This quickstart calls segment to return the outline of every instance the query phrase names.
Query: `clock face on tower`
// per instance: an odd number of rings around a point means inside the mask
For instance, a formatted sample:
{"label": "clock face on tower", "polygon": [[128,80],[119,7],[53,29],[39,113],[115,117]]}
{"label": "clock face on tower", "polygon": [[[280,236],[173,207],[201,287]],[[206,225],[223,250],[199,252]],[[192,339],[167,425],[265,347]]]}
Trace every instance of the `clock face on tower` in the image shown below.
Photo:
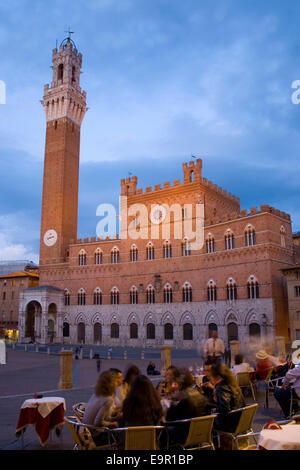
{"label": "clock face on tower", "polygon": [[56,243],[57,239],[57,233],[54,229],[50,229],[46,231],[44,235],[44,244],[49,247],[53,246]]}
{"label": "clock face on tower", "polygon": [[151,212],[151,222],[154,224],[159,224],[165,219],[167,212],[165,207],[161,205],[156,205],[158,206],[154,206]]}

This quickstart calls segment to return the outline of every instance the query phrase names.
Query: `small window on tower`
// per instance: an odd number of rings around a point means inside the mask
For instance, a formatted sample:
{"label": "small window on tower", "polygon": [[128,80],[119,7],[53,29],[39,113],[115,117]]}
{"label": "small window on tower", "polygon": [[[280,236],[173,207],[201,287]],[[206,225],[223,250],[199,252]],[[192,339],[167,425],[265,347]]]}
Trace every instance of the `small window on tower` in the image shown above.
{"label": "small window on tower", "polygon": [[60,64],[58,67],[58,80],[63,80],[63,66],[64,68],[63,64]]}
{"label": "small window on tower", "polygon": [[57,119],[54,124],[55,131],[57,128]]}
{"label": "small window on tower", "polygon": [[75,82],[76,81],[75,76],[75,66],[73,66],[72,69],[72,82]]}

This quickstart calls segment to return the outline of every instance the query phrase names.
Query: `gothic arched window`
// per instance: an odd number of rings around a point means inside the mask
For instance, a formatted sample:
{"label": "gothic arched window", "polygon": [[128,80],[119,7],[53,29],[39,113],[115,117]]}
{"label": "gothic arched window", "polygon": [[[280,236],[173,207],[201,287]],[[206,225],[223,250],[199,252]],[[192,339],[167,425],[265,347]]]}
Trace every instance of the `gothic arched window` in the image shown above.
{"label": "gothic arched window", "polygon": [[118,305],[119,303],[119,292],[117,288],[115,286],[111,291],[111,304],[114,305]]}
{"label": "gothic arched window", "polygon": [[172,288],[169,284],[166,284],[165,288],[164,286],[164,303],[172,303],[173,301],[173,295]]}
{"label": "gothic arched window", "polygon": [[207,253],[211,253],[215,252],[215,240],[212,235],[213,234],[208,234],[208,237],[206,241],[206,251]]}
{"label": "gothic arched window", "polygon": [[209,302],[215,302],[217,299],[217,288],[215,282],[212,280],[210,280],[207,289],[207,297]]}
{"label": "gothic arched window", "polygon": [[130,304],[138,304],[138,292],[136,286],[132,286],[131,290],[130,291]]}
{"label": "gothic arched window", "polygon": [[112,264],[116,264],[119,263],[119,251],[117,247],[114,247],[111,251],[111,262]]}
{"label": "gothic arched window", "polygon": [[153,244],[150,242],[149,242],[146,248],[146,259],[149,260],[154,260],[155,256],[155,253]]}
{"label": "gothic arched window", "polygon": [[102,264],[103,260],[103,254],[99,247],[95,252],[94,256],[94,260],[95,264],[100,265],[98,264]]}
{"label": "gothic arched window", "polygon": [[229,279],[227,283],[227,300],[237,300],[237,287],[235,282],[233,279]]}
{"label": "gothic arched window", "polygon": [[251,226],[253,225],[249,224],[246,229],[245,232],[245,245],[247,246],[251,246],[256,245],[256,236],[255,229]]}
{"label": "gothic arched window", "polygon": [[147,287],[146,294],[147,300],[147,304],[154,304],[155,302],[155,291],[153,287],[151,285]]}
{"label": "gothic arched window", "polygon": [[191,256],[191,243],[190,243],[186,240],[182,242],[182,256]]}
{"label": "gothic arched window", "polygon": [[86,294],[83,288],[81,288],[78,293],[78,305],[85,305],[86,303]]}
{"label": "gothic arched window", "polygon": [[94,305],[101,305],[102,303],[102,293],[100,288],[96,288],[94,291]]}
{"label": "gothic arched window", "polygon": [[228,229],[226,234],[225,235],[225,250],[230,250],[235,248],[235,241],[234,234],[230,231],[232,230]]}
{"label": "gothic arched window", "polygon": [[249,299],[255,299],[259,298],[259,285],[255,277],[254,276],[250,276],[250,277],[247,284],[248,296]]}
{"label": "gothic arched window", "polygon": [[79,253],[79,259],[78,257],[79,265],[80,266],[82,266],[87,264],[87,260],[86,253],[84,250],[81,250]]}
{"label": "gothic arched window", "polygon": [[170,242],[169,241],[165,241],[165,242],[163,246],[163,258],[171,258],[172,256],[172,246]]}
{"label": "gothic arched window", "polygon": [[183,287],[182,289],[183,301],[184,302],[192,302],[192,287],[190,283],[186,282]]}
{"label": "gothic arched window", "polygon": [[138,250],[136,246],[134,245],[132,245],[130,251],[130,261],[134,262],[138,261]]}

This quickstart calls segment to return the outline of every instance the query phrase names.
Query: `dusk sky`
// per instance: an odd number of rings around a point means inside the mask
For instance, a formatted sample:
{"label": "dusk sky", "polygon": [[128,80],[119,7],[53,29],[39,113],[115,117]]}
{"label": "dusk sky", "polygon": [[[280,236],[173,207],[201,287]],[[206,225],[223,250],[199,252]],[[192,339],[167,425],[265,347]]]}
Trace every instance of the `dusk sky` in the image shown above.
{"label": "dusk sky", "polygon": [[51,50],[64,39],[69,25],[75,33],[72,38],[83,55],[81,86],[87,93],[88,110],[82,126],[81,141],[78,237],[95,236],[97,221],[96,212],[97,204],[111,202],[117,205],[121,179],[131,173],[138,176],[138,188],[183,178],[182,163],[191,160],[192,153],[203,158],[203,176],[239,197],[242,209],[268,204],[291,214],[294,232],[300,230],[300,159],[299,154],[300,132],[300,106],[292,103],[292,82],[300,79],[300,2],[277,0],[78,0],[74,1],[0,0],[0,79],[6,83],[6,104],[0,104],[0,260],[25,259],[38,261],[45,129],[45,118],[41,102],[44,84],[51,82]]}

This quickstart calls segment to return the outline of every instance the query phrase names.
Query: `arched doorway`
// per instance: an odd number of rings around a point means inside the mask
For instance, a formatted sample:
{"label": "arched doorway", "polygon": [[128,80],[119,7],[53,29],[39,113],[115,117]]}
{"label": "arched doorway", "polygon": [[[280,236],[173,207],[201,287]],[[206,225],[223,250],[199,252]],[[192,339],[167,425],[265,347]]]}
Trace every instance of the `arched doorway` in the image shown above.
{"label": "arched doorway", "polygon": [[94,342],[95,344],[103,342],[102,341],[102,325],[98,322],[94,324]]}
{"label": "arched doorway", "polygon": [[138,337],[138,325],[135,323],[131,323],[130,326],[130,339],[137,339]]}
{"label": "arched doorway", "polygon": [[118,339],[119,337],[119,324],[115,323],[112,323],[111,326],[111,338],[113,338]]}
{"label": "arched doorway", "polygon": [[228,338],[228,342],[230,345],[230,341],[237,340],[238,340],[238,327],[236,323],[235,323],[232,322],[227,325]]}
{"label": "arched doorway", "polygon": [[[33,341],[35,341],[35,334],[39,335],[40,334],[39,330],[35,332],[35,318],[39,316],[40,317],[41,316],[42,308],[40,304],[36,301],[33,301],[29,302],[26,308],[25,329],[25,337],[29,338]],[[36,325],[37,329],[38,330],[38,325]]]}
{"label": "arched doorway", "polygon": [[183,340],[184,340],[188,341],[193,340],[193,328],[192,324],[188,323],[187,323],[183,325]]}
{"label": "arched doorway", "polygon": [[208,334],[209,338],[211,338],[214,331],[216,331],[217,333],[218,329],[217,324],[213,323],[210,323],[208,326]]}
{"label": "arched doorway", "polygon": [[173,325],[169,323],[168,323],[164,325],[164,339],[167,340],[173,340]]}
{"label": "arched doorway", "polygon": [[78,338],[78,343],[85,343],[85,324],[82,322],[80,322],[77,327],[78,335],[77,340]]}
{"label": "arched doorway", "polygon": [[155,325],[153,323],[149,323],[149,325],[148,323],[146,329],[147,335],[147,339],[155,339]]}
{"label": "arched doorway", "polygon": [[69,337],[70,335],[70,328],[69,323],[65,322],[63,324],[63,337]]}
{"label": "arched doorway", "polygon": [[249,335],[250,339],[259,339],[261,335],[261,328],[259,324],[257,323],[251,323],[249,326]]}

